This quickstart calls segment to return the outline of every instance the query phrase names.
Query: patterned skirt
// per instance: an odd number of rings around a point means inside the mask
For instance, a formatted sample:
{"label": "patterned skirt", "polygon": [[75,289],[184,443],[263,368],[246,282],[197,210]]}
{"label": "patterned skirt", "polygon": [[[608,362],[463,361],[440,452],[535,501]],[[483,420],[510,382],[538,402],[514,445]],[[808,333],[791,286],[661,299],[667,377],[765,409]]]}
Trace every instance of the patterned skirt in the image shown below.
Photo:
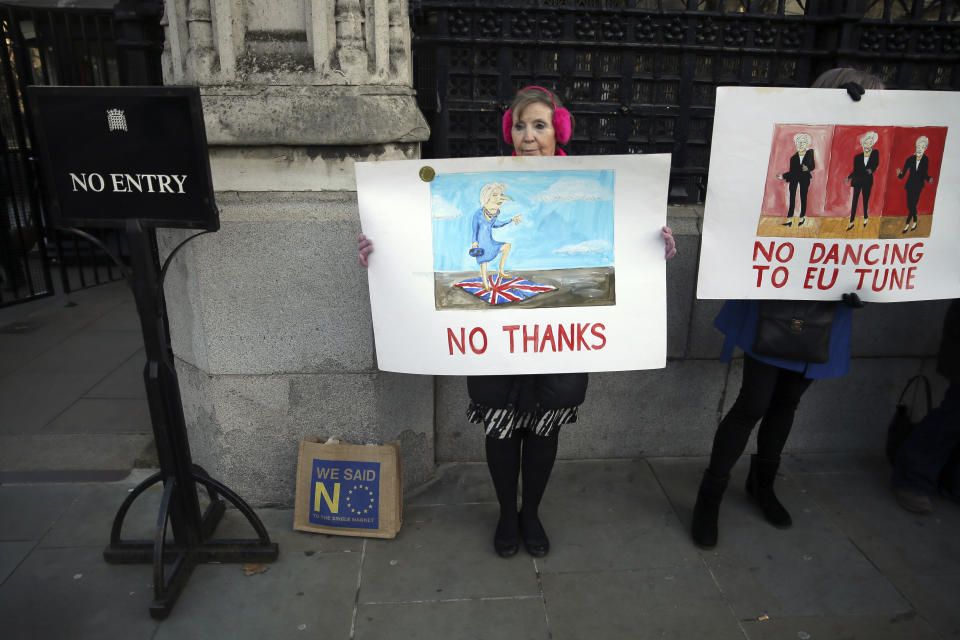
{"label": "patterned skirt", "polygon": [[578,421],[578,406],[567,408],[530,412],[513,408],[501,409],[491,408],[472,402],[467,409],[467,417],[471,423],[484,425],[486,436],[497,439],[505,439],[511,437],[517,430],[524,431],[529,431],[539,436],[552,436],[562,425]]}

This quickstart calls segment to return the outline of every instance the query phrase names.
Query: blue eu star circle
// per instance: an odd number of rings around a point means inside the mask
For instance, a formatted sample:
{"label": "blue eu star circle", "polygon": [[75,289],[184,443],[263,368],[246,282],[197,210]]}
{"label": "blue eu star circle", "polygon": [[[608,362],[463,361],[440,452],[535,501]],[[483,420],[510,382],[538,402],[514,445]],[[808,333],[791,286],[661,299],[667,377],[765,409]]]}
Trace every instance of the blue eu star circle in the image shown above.
{"label": "blue eu star circle", "polygon": [[[362,515],[368,514],[374,507],[375,498],[373,490],[367,485],[359,484],[354,484],[348,491],[346,498],[346,505],[351,509],[351,513]],[[359,506],[354,509],[353,502],[353,496],[355,492],[361,493],[361,500],[362,498],[362,493],[366,493],[370,503],[365,507]]]}

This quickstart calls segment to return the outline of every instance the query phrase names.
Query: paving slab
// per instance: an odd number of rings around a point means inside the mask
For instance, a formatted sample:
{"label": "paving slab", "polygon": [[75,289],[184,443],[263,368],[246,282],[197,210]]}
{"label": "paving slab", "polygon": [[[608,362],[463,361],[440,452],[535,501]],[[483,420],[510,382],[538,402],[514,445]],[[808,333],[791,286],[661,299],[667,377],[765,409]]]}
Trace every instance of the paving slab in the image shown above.
{"label": "paving slab", "polygon": [[[416,495],[405,499],[406,505],[414,506],[489,503],[496,504],[497,500],[487,464],[482,462],[470,463],[448,464],[440,467],[437,472],[436,479]],[[565,463],[560,462],[558,467]]]}
{"label": "paving slab", "polygon": [[[130,482],[77,485],[79,490],[70,504],[61,514],[57,521],[43,537],[40,543],[40,548],[75,547],[92,547],[103,550],[109,543],[113,519],[132,486]],[[158,485],[148,489],[135,500],[125,516],[121,536],[123,540],[148,540],[153,539],[162,491],[162,487]]]}
{"label": "paving slab", "polygon": [[118,294],[117,298],[119,303],[90,324],[88,328],[95,331],[130,331],[135,332],[139,335],[141,331],[140,319],[131,293],[127,289],[122,296]]}
{"label": "paving slab", "polygon": [[960,609],[957,605],[957,598],[960,593],[960,573],[948,575],[898,575],[894,579],[898,588],[911,603],[920,615],[945,638],[960,638]]}
{"label": "paving slab", "polygon": [[572,461],[557,463],[541,508],[541,519],[551,539],[551,553],[538,563],[544,572],[587,571],[657,568],[698,565],[700,561],[695,549],[687,541],[685,532],[646,461]]}
{"label": "paving slab", "polygon": [[73,485],[2,485],[0,489],[0,529],[0,540],[9,541],[38,541],[46,534],[83,490],[83,486]]}
{"label": "paving slab", "polygon": [[403,527],[395,540],[367,540],[360,596],[360,602],[402,602],[444,599],[540,595],[532,558],[522,551],[512,558],[499,558],[493,550],[492,539],[499,511],[496,505],[409,507],[405,510]]}
{"label": "paving slab", "polygon": [[69,638],[73,640],[123,640],[151,638],[158,624],[147,613],[152,594],[150,583],[152,575],[149,567],[133,565],[120,566],[106,564],[98,548],[76,549],[38,549],[29,554],[0,588],[0,618],[3,622],[3,636],[5,640],[36,640],[40,638]]}
{"label": "paving slab", "polygon": [[143,375],[146,359],[144,350],[140,349],[132,355],[85,394],[86,398],[140,398],[145,400],[146,394]]}
{"label": "paving slab", "polygon": [[152,434],[44,434],[38,435],[0,436],[0,470],[9,471],[42,470],[105,470],[130,469],[139,455],[153,440]]}
{"label": "paving slab", "polygon": [[[871,613],[902,613],[912,609],[889,581],[801,487],[789,477],[778,477],[777,494],[795,517],[791,529],[776,529],[764,521],[758,509],[748,501],[742,488],[746,461],[742,460],[731,476],[731,482],[721,508],[719,545],[715,549],[701,554],[739,618],[755,619],[762,615],[774,617],[823,616]],[[652,465],[672,502],[688,506],[679,510],[687,531],[700,473],[707,460],[668,459],[655,461]]]}
{"label": "paving slab", "polygon": [[935,496],[934,501],[935,514],[929,515],[912,514],[899,507],[890,489],[890,467],[880,457],[874,457],[853,471],[802,475],[797,478],[831,518],[858,547],[881,571],[890,576],[909,574],[960,574],[960,505]]}
{"label": "paving slab", "polygon": [[545,640],[549,638],[542,598],[534,597],[391,604],[361,604],[358,609],[355,640],[369,640],[401,637],[405,640],[431,640],[437,638],[448,640],[489,640],[493,638],[508,638],[512,640]]}
{"label": "paving slab", "polygon": [[43,428],[43,433],[83,434],[153,433],[148,404],[145,398],[79,398],[68,408]]}
{"label": "paving slab", "polygon": [[26,557],[37,544],[33,541],[13,541],[9,542],[0,542],[0,585],[2,585],[14,570]]}
{"label": "paving slab", "polygon": [[152,640],[209,640],[214,638],[263,639],[350,638],[362,554],[333,552],[269,563],[267,572],[246,576],[239,564],[204,564],[195,569],[173,612],[158,628]]}
{"label": "paving slab", "polygon": [[32,373],[19,371],[0,378],[0,405],[3,409],[0,418],[0,435],[34,434],[67,410],[102,378],[101,374],[93,372],[53,373]]}
{"label": "paving slab", "polygon": [[98,374],[102,377],[110,373],[143,346],[142,338],[139,333],[127,331],[83,331],[70,336],[28,363],[20,369],[25,372],[51,372],[56,373],[85,372]]}
{"label": "paving slab", "polygon": [[[261,508],[255,510],[267,530],[272,542],[278,543],[280,549],[281,557],[301,555],[305,557],[324,552],[361,552],[365,538],[298,531],[293,530],[294,513],[292,509],[281,509]],[[228,508],[223,519],[215,531],[215,537],[227,539],[232,538],[255,538],[256,534],[244,516],[235,508]]]}
{"label": "paving slab", "polygon": [[743,640],[743,633],[738,622],[706,570],[702,566],[689,568],[544,574],[542,578],[544,594],[552,639],[559,640],[593,638],[628,638],[640,640],[650,638],[710,638],[714,640]]}
{"label": "paving slab", "polygon": [[933,627],[913,612],[898,614],[857,615],[844,616],[785,618],[744,622],[743,626],[749,640],[814,639],[859,640],[939,640],[940,636]]}

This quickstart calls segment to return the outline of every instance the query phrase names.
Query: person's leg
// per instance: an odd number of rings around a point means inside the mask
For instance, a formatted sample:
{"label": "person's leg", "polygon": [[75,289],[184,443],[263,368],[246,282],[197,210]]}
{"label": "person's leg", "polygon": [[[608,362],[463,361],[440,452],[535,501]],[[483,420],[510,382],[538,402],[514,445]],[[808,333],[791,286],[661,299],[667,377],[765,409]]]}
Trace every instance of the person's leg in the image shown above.
{"label": "person's leg", "polygon": [[779,370],[775,387],[770,405],[761,422],[757,435],[757,454],[751,458],[751,463],[746,486],[748,494],[756,501],[769,523],[782,528],[788,527],[793,523],[789,513],[778,500],[773,490],[773,486],[780,463],[780,456],[792,427],[795,412],[801,397],[812,381],[804,377],[802,373],[786,370]]}
{"label": "person's leg", "polygon": [[761,362],[749,356],[745,356],[742,382],[740,392],[732,408],[721,421],[714,438],[710,461],[701,483],[692,517],[692,538],[697,545],[706,548],[715,547],[718,536],[719,506],[729,478],[730,471],[744,450],[751,431],[758,420],[766,413],[775,385],[779,368]]}
{"label": "person's leg", "polygon": [[960,444],[960,385],[952,384],[948,389],[941,404],[927,415],[921,421],[905,440],[898,451],[894,464],[892,482],[895,491],[899,491],[927,496],[936,494],[939,474],[955,448]]}
{"label": "person's leg", "polygon": [[501,258],[499,263],[498,272],[501,278],[509,277],[509,274],[504,272],[504,264],[506,259],[509,254],[512,247],[511,243],[505,243],[501,248]]}
{"label": "person's leg", "polygon": [[797,182],[791,180],[788,184],[789,201],[786,218],[788,223],[792,224],[792,218],[794,213],[797,187]]}
{"label": "person's leg", "polygon": [[487,266],[487,262],[480,262],[481,275],[481,279],[483,288],[488,290],[491,288],[486,275]]}
{"label": "person's leg", "polygon": [[872,185],[864,185],[862,192],[863,214],[863,223],[865,227],[869,217],[868,208],[868,204],[870,196],[872,189]]}
{"label": "person's leg", "polygon": [[521,439],[519,435],[514,434],[506,438],[501,439],[489,436],[485,437],[486,458],[500,508],[500,514],[494,538],[494,545],[499,555],[507,557],[516,553],[519,543],[518,532],[517,498],[518,484],[521,462]]}
{"label": "person's leg", "polygon": [[804,224],[805,220],[807,204],[807,197],[809,186],[809,182],[805,183],[801,183],[799,187],[800,193],[800,224]]}
{"label": "person's leg", "polygon": [[536,557],[543,557],[549,550],[549,539],[538,517],[538,509],[546,488],[556,458],[559,430],[555,430],[553,434],[548,436],[541,436],[529,431],[524,434],[522,452],[522,505],[520,513],[520,531],[525,545],[529,553]]}
{"label": "person's leg", "polygon": [[850,217],[849,221],[852,226],[855,219],[856,215],[858,199],[859,199],[861,191],[861,187],[858,185],[853,185],[853,194]]}

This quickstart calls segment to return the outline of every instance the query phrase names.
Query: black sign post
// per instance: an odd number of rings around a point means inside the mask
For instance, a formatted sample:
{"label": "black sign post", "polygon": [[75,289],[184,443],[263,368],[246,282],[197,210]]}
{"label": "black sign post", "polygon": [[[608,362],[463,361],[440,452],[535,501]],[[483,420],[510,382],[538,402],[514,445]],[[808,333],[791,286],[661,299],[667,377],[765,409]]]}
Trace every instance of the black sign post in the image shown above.
{"label": "black sign post", "polygon": [[[214,200],[199,93],[194,87],[30,87],[26,90],[36,137],[34,148],[42,163],[50,215],[57,227],[76,225],[123,228],[127,235],[131,259],[129,281],[136,300],[147,359],[144,377],[160,469],[132,490],[117,511],[104,557],[110,563],[153,563],[154,600],[149,609],[154,619],[167,617],[196,565],[203,562],[275,561],[279,552],[257,515],[243,499],[192,462],[182,404],[167,327],[167,317],[162,285],[167,266],[180,248],[191,238],[220,228]],[[131,541],[120,538],[127,510],[145,490],[161,481],[164,487],[153,540]],[[211,539],[225,509],[224,499],[236,506],[258,534],[256,539]],[[152,235],[158,227],[204,229],[176,247],[160,270],[152,252]],[[197,484],[206,489],[210,504],[201,511]],[[166,541],[168,522],[175,540]]]}

